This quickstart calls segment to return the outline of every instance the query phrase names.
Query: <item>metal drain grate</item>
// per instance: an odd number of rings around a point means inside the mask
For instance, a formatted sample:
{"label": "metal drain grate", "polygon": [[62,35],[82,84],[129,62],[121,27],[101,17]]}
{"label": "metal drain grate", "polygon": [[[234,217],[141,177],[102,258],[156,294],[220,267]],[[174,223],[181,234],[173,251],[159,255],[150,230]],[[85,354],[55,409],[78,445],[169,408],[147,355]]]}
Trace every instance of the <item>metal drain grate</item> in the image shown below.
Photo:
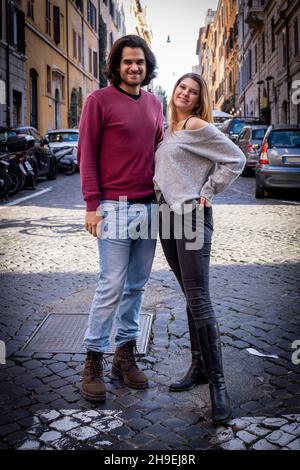
{"label": "metal drain grate", "polygon": [[[83,353],[82,343],[87,324],[88,315],[84,314],[60,314],[50,313],[43,321],[21,350],[34,353]],[[138,355],[146,355],[148,344],[150,337],[153,315],[149,313],[142,313],[140,316],[140,335],[137,341],[137,345]],[[114,340],[116,329],[114,323],[110,340],[110,347],[106,354],[113,354],[116,346]]]}

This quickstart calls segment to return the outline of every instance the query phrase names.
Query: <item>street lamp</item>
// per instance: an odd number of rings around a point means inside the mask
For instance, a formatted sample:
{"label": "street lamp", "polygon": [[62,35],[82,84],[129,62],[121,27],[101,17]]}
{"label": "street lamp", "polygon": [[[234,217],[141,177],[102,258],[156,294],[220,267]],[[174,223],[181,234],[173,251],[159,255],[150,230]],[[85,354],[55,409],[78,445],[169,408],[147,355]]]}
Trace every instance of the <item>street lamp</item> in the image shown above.
{"label": "street lamp", "polygon": [[166,42],[169,43],[171,42],[170,37],[168,34]]}

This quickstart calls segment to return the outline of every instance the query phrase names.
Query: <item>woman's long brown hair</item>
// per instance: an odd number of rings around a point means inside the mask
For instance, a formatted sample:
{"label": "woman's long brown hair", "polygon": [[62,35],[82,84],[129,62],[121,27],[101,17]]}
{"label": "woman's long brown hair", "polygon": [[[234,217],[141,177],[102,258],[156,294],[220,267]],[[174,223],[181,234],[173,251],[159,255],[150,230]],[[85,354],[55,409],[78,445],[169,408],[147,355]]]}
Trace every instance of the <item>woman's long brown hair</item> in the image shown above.
{"label": "woman's long brown hair", "polygon": [[211,102],[207,85],[203,78],[199,75],[194,73],[186,73],[178,79],[175,84],[171,98],[168,107],[169,120],[170,124],[170,129],[173,133],[178,120],[177,115],[176,108],[173,101],[175,91],[177,87],[184,79],[189,78],[195,81],[199,86],[199,99],[197,104],[191,114],[204,120],[208,122],[213,122],[212,109]]}

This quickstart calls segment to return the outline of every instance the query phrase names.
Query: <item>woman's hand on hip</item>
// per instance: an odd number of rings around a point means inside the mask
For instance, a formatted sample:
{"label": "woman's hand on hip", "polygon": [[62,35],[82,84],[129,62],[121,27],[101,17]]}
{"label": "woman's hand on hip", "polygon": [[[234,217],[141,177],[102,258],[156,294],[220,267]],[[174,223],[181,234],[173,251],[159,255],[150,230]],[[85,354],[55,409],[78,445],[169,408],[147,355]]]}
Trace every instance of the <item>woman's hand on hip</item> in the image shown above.
{"label": "woman's hand on hip", "polygon": [[90,212],[86,212],[85,219],[85,229],[91,234],[95,237],[97,237],[97,229],[98,225],[103,219],[103,217],[99,216],[96,211],[88,211]]}
{"label": "woman's hand on hip", "polygon": [[199,204],[204,206],[205,207],[212,207],[212,205],[206,198],[202,197],[200,197],[199,202]]}

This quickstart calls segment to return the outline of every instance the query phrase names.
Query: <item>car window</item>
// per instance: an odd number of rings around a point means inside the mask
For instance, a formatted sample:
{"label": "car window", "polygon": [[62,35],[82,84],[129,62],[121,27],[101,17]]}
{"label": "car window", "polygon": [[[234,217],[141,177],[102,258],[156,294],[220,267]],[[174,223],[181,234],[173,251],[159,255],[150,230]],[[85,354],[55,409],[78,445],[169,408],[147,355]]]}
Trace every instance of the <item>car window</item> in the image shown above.
{"label": "car window", "polygon": [[59,142],[77,142],[78,140],[78,136],[79,134],[75,132],[65,132],[63,133],[52,133],[48,135],[48,139],[50,143]]}
{"label": "car window", "polygon": [[268,137],[268,143],[269,147],[300,147],[300,130],[276,130],[272,131],[271,131]]}
{"label": "car window", "polygon": [[31,135],[30,131],[28,130],[30,129],[26,129],[18,128],[17,130],[17,134],[20,134]]}
{"label": "car window", "polygon": [[32,129],[30,129],[30,132],[31,134],[34,138],[36,142],[41,143],[42,141],[42,137],[36,130]]}
{"label": "car window", "polygon": [[244,139],[245,134],[245,130],[242,130],[239,135],[238,138],[238,140],[240,140]]}
{"label": "car window", "polygon": [[260,129],[252,129],[252,138],[258,140],[262,140],[266,131],[267,130],[262,128]]}
{"label": "car window", "polygon": [[8,137],[17,135],[16,131],[10,130],[6,130],[4,131],[0,131],[0,142],[6,141]]}
{"label": "car window", "polygon": [[235,121],[235,123],[234,121],[232,125],[231,132],[234,134],[239,134],[241,130],[242,130],[245,125],[245,122],[243,121]]}

